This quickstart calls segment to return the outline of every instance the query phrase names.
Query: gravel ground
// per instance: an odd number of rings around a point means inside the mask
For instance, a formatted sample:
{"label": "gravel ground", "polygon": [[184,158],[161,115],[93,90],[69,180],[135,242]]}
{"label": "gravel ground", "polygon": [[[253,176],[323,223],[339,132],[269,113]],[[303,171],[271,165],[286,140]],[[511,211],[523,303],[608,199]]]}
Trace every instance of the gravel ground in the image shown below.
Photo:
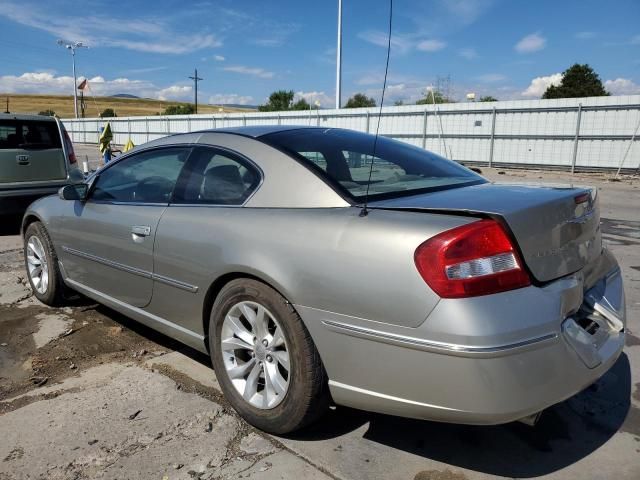
{"label": "gravel ground", "polygon": [[222,397],[207,358],[104,307],[79,298],[64,309],[50,309],[33,299],[25,277],[16,221],[0,224],[0,462],[0,480],[28,478],[65,479],[104,478],[176,479],[181,478],[328,478],[349,479],[390,478],[428,480],[492,478],[498,476],[514,478],[639,479],[640,475],[640,250],[640,179],[628,177],[616,182],[603,175],[576,175],[548,172],[483,169],[483,174],[496,181],[594,184],[600,188],[604,237],[622,264],[625,278],[630,332],[625,353],[609,373],[586,391],[546,411],[536,429],[517,424],[493,427],[471,427],[407,420],[337,407],[314,427],[290,437],[272,437],[256,431],[236,416]]}

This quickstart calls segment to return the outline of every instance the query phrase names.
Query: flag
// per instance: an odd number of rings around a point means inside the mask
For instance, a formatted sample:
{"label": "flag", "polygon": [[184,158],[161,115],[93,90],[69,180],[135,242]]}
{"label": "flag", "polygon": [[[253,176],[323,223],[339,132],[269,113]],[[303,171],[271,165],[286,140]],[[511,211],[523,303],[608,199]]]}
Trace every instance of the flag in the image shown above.
{"label": "flag", "polygon": [[88,88],[88,80],[86,79],[84,79],[77,87],[78,90],[84,90]]}
{"label": "flag", "polygon": [[130,137],[123,148],[123,152],[126,152],[134,148],[135,146]]}
{"label": "flag", "polygon": [[104,153],[108,148],[113,136],[109,121],[105,125],[99,138],[99,149],[101,153]]}

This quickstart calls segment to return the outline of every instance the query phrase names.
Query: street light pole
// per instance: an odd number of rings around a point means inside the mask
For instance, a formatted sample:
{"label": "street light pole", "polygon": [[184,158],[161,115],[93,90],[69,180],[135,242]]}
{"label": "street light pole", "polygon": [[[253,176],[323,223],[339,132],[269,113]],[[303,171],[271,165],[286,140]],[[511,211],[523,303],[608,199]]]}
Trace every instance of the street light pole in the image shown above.
{"label": "street light pole", "polygon": [[73,88],[74,96],[74,108],[75,118],[78,118],[78,113],[77,90],[77,83],[76,70],[75,59],[76,49],[81,48],[89,48],[81,42],[68,43],[58,39],[57,44],[71,51],[72,55],[73,73],[74,84]]}
{"label": "street light pole", "polygon": [[336,52],[337,56],[336,61],[336,94],[335,105],[336,109],[341,109],[341,78],[342,56],[342,0],[338,0],[338,18],[337,47]]}

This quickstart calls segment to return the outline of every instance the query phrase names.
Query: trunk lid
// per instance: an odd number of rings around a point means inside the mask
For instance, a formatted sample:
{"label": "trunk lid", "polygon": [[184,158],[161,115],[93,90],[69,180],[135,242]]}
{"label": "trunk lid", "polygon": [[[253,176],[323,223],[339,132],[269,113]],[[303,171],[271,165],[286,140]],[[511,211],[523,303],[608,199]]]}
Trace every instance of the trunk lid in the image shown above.
{"label": "trunk lid", "polygon": [[0,123],[0,186],[10,186],[17,184],[48,181],[64,180],[67,176],[66,161],[59,130],[56,122],[49,120],[39,120],[3,119]]}
{"label": "trunk lid", "polygon": [[384,208],[466,213],[487,215],[501,218],[508,225],[516,239],[526,265],[536,280],[544,282],[576,272],[600,256],[602,249],[598,199],[595,189],[579,187],[506,184],[487,183],[478,185],[374,202],[369,203],[371,208]]}

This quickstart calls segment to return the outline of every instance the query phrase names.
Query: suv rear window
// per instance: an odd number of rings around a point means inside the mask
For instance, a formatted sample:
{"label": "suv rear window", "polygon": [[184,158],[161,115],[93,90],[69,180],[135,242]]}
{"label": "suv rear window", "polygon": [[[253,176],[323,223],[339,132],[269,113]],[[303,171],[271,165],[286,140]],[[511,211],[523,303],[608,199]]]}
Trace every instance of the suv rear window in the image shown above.
{"label": "suv rear window", "polygon": [[44,149],[61,148],[61,141],[56,122],[51,121],[23,120],[0,120],[0,149]]}
{"label": "suv rear window", "polygon": [[309,129],[287,130],[266,135],[261,138],[264,142],[284,151],[309,167],[336,189],[357,201],[364,199],[369,183],[369,198],[374,199],[394,197],[477,184],[486,182],[486,180],[463,166],[420,148],[384,137],[378,137],[376,144],[375,136],[349,130],[336,129],[308,128]]}

